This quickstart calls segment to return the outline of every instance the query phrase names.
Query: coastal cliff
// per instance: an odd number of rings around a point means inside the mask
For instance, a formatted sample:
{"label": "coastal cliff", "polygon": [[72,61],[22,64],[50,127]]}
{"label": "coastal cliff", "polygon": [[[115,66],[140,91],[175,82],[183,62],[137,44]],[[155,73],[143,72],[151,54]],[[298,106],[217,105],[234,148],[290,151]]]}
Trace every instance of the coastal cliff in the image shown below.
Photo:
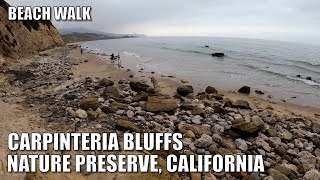
{"label": "coastal cliff", "polygon": [[58,46],[60,46],[64,44],[60,34],[50,21],[8,21],[8,15],[7,10],[9,6],[4,0],[0,0],[0,56],[8,57],[13,58],[18,58],[26,55],[31,54]]}

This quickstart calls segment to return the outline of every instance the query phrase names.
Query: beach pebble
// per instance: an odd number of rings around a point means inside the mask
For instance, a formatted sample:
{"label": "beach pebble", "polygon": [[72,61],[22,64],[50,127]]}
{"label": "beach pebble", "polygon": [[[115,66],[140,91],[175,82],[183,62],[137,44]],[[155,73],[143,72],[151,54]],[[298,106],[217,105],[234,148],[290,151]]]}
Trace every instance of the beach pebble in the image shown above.
{"label": "beach pebble", "polygon": [[307,173],[303,176],[304,180],[319,180],[320,178],[320,172],[318,170],[314,169],[311,170],[307,172],[305,172]]}
{"label": "beach pebble", "polygon": [[241,150],[246,152],[248,150],[248,146],[245,140],[239,138],[235,140],[235,144],[237,148]]}
{"label": "beach pebble", "polygon": [[132,118],[133,118],[135,113],[133,111],[129,110],[128,110],[126,114],[127,114],[127,117]]}
{"label": "beach pebble", "polygon": [[77,117],[78,117],[82,119],[86,119],[88,116],[87,112],[85,110],[79,109],[76,111]]}
{"label": "beach pebble", "polygon": [[202,148],[205,148],[209,146],[213,143],[212,139],[209,135],[203,134],[199,139],[195,140],[195,146]]}

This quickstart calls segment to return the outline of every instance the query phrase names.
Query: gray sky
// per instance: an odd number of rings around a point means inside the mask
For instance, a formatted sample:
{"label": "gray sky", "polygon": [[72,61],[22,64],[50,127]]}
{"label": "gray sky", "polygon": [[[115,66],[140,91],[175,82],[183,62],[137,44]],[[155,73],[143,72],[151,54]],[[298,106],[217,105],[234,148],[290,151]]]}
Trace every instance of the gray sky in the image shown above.
{"label": "gray sky", "polygon": [[53,22],[58,28],[85,27],[101,31],[119,33],[141,33],[152,36],[221,36],[234,37],[255,38],[279,40],[294,41],[320,44],[320,0],[6,0],[12,5],[28,5],[32,6],[45,5],[55,6],[70,5],[74,6],[81,5],[92,6],[92,10],[93,22]]}

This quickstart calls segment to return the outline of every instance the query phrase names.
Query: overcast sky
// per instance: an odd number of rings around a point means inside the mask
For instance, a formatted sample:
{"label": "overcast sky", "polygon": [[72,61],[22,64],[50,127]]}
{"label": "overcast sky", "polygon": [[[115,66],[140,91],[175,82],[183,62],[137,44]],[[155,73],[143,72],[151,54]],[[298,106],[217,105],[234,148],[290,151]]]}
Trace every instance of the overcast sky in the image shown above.
{"label": "overcast sky", "polygon": [[320,44],[320,0],[7,0],[10,4],[15,6],[22,5],[38,6],[39,5],[49,5],[53,6],[62,5],[71,5],[92,6],[92,11],[93,21],[84,23],[76,22],[53,22],[59,28],[84,27],[107,32],[120,33],[142,33],[151,36],[214,36],[255,38],[294,41]]}

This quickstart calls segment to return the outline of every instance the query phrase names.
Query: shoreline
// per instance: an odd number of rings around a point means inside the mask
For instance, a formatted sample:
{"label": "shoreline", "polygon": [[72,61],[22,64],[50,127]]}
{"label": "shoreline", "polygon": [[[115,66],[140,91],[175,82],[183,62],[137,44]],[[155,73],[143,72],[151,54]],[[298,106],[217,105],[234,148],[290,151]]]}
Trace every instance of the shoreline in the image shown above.
{"label": "shoreline", "polygon": [[[193,180],[210,179],[214,180],[229,177],[233,179],[262,179],[280,176],[292,179],[303,178],[312,173],[317,173],[320,166],[320,123],[319,118],[312,115],[319,110],[279,103],[273,103],[252,97],[231,92],[217,92],[213,89],[204,93],[199,94],[191,92],[189,83],[183,83],[177,78],[162,77],[155,74],[131,71],[120,69],[111,64],[106,63],[102,58],[94,54],[86,53],[81,54],[78,46],[72,45],[46,51],[34,56],[10,63],[2,67],[0,77],[2,87],[0,104],[4,107],[0,109],[2,123],[0,125],[1,143],[6,144],[9,132],[21,133],[26,132],[70,133],[74,132],[99,133],[117,133],[117,137],[123,137],[123,133],[173,133],[178,132],[183,134],[182,144],[184,148],[180,151],[161,151],[108,152],[116,154],[156,154],[161,157],[158,161],[161,167],[166,167],[166,159],[170,154],[187,155],[229,155],[262,155],[266,172],[254,173],[229,173],[225,172],[217,173],[213,172],[205,173],[169,173],[165,170],[161,175],[149,173],[145,174],[139,173],[104,173],[100,174],[82,173],[52,173],[46,174],[36,173],[18,174],[26,179],[36,176],[46,179],[101,179],[134,179],[139,178],[151,180],[162,179],[189,179]],[[9,152],[6,148],[0,149],[0,174],[4,174],[9,176],[2,164],[6,164],[6,156]],[[69,152],[99,155],[107,152],[96,152]],[[53,154],[54,150],[42,153]],[[30,152],[16,152],[25,154]],[[68,152],[57,152],[63,154]]]}
{"label": "shoreline", "polygon": [[[240,74],[239,69],[245,68],[245,66],[234,71],[240,75],[233,75],[231,70],[230,74],[220,74],[219,67],[223,67],[226,72],[230,71],[225,64],[230,64],[231,59],[227,55],[227,59],[215,64],[208,64],[208,67],[218,67],[217,69],[208,74],[208,68],[203,67],[205,71],[201,71],[202,66],[197,64],[189,65],[181,64],[182,69],[179,69],[179,64],[167,60],[169,59],[173,59],[180,63],[184,63],[178,59],[184,59],[184,56],[175,59],[172,52],[168,52],[169,56],[163,56],[163,63],[155,61],[162,58],[162,54],[156,54],[153,56],[146,48],[146,53],[142,53],[144,49],[134,48],[130,48],[131,45],[126,46],[122,41],[106,41],[105,42],[89,43],[84,43],[83,46],[90,52],[103,56],[109,53],[116,52],[123,52],[122,58],[123,63],[126,67],[139,72],[141,67],[145,69],[144,71],[154,71],[159,75],[174,75],[178,77],[175,79],[186,79],[196,87],[201,86],[203,90],[206,86],[210,84],[223,91],[234,91],[244,85],[252,87],[251,97],[252,96],[267,100],[271,99],[272,101],[281,102],[283,101],[302,106],[320,108],[320,105],[318,99],[320,98],[316,86],[306,85],[308,83],[303,83],[299,80],[293,80],[288,77],[296,77],[292,75],[287,76],[284,80],[282,76],[278,78],[273,75],[259,76],[260,71],[257,71],[258,75],[248,76],[244,76]],[[198,57],[202,60],[199,62],[211,63],[211,58]],[[196,58],[190,54],[189,54],[186,63],[195,62],[190,60]],[[264,92],[264,95],[256,94],[254,90],[260,90]],[[127,47],[125,49],[130,52],[122,51],[121,46]],[[159,53],[165,53],[165,51],[159,51]],[[168,65],[172,64],[172,68]],[[210,73],[213,77],[209,77]],[[244,80],[249,77],[251,79]],[[248,72],[253,73],[255,72],[248,71]],[[133,40],[132,44],[135,44]],[[140,40],[144,42],[145,40]],[[113,44],[115,44],[113,49]]]}
{"label": "shoreline", "polygon": [[[271,98],[267,97],[268,93],[262,97],[261,95],[255,94],[255,92],[251,92],[249,95],[245,94],[238,93],[236,89],[228,89],[216,89],[225,97],[235,101],[236,100],[243,99],[249,102],[249,103],[258,105],[261,109],[265,109],[269,106],[273,107],[273,109],[277,109],[280,113],[285,113],[288,115],[292,114],[306,116],[311,118],[315,118],[320,121],[320,107],[307,106],[296,104],[289,102],[284,102],[283,99],[276,99],[272,97]],[[150,78],[155,77],[162,88],[162,91],[166,94],[172,96],[176,93],[176,89],[179,85],[186,84],[195,85],[193,81],[189,82],[189,80],[179,77],[171,76],[171,77],[159,74],[155,71],[153,75],[151,72],[139,71],[134,71],[127,72],[126,67],[121,69],[117,68],[116,65],[110,64],[108,56],[103,55],[92,52],[86,52],[83,54],[87,53],[91,59],[94,63],[92,65],[95,69],[101,66],[107,65],[106,71],[111,67],[115,73],[118,71],[127,75],[126,79],[132,74],[136,75],[140,79],[146,79],[151,85]],[[204,92],[206,87],[212,84],[203,85],[206,83],[201,82],[194,87],[194,94]],[[253,87],[250,91],[259,90],[259,89]],[[97,75],[103,75],[99,72],[93,73]],[[76,58],[82,58],[77,55]],[[186,81],[188,83],[182,83]],[[79,70],[82,72],[84,70]]]}

